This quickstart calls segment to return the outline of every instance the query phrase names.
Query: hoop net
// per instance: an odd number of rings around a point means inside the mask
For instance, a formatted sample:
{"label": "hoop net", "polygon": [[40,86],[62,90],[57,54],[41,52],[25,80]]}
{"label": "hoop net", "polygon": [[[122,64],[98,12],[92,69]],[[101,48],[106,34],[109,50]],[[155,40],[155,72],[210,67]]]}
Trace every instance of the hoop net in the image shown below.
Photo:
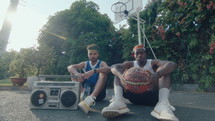
{"label": "hoop net", "polygon": [[120,1],[115,3],[111,6],[111,10],[114,12],[115,18],[114,24],[116,24],[125,19],[126,19],[131,16],[138,12],[142,9],[142,0],[118,0]]}
{"label": "hoop net", "polygon": [[[121,20],[123,17],[123,19],[127,17],[129,12],[128,13],[127,6],[125,3],[121,2],[117,2],[113,4],[111,8],[111,9],[114,13],[115,17],[115,20]],[[115,21],[115,23],[118,23],[120,21]]]}
{"label": "hoop net", "polygon": [[111,8],[112,11],[119,16],[123,17],[128,15],[127,6],[125,3],[121,2],[116,2],[118,3],[114,3]]}

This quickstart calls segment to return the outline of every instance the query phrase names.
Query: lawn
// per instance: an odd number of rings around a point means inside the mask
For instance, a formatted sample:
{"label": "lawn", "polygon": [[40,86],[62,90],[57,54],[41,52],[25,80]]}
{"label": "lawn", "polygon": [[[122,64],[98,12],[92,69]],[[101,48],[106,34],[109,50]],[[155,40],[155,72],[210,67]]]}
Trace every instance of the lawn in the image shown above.
{"label": "lawn", "polygon": [[12,82],[11,82],[10,78],[6,78],[8,79],[1,79],[0,82],[0,86],[13,86]]}
{"label": "lawn", "polygon": [[1,79],[0,82],[0,86],[12,86],[13,85],[10,79],[11,78],[6,78],[8,79]]}
{"label": "lawn", "polygon": [[[0,79],[0,86],[13,86],[13,85],[10,78],[5,78],[7,79]],[[24,86],[28,85],[26,84],[28,83],[24,83]]]}

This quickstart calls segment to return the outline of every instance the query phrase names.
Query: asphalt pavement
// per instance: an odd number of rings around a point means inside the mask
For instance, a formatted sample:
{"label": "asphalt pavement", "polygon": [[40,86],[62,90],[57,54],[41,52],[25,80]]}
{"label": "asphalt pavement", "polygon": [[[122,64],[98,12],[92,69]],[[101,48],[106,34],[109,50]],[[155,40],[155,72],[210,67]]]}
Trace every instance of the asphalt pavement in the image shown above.
{"label": "asphalt pavement", "polygon": [[[33,110],[29,108],[30,99],[31,91],[21,88],[17,88],[13,90],[0,89],[0,121],[104,121],[108,120],[115,121],[158,121],[157,119],[153,118],[150,114],[154,107],[147,106],[141,105],[134,105],[127,102],[127,105],[131,112],[129,113],[113,119],[106,119],[102,117],[100,111],[105,107],[109,105],[109,101],[113,94],[113,89],[107,89],[108,94],[104,101],[97,102],[95,106],[93,107],[92,111],[87,114],[83,113],[80,109],[76,110]],[[172,105],[176,108],[175,114],[179,119],[181,121],[215,121],[215,93],[196,92],[182,91],[172,91],[170,97],[170,101]]]}

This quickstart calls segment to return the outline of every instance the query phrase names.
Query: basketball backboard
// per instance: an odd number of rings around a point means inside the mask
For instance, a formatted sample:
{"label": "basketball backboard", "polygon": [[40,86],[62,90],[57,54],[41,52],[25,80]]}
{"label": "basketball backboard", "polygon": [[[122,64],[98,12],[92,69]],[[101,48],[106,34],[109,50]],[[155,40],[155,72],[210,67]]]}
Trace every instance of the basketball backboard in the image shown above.
{"label": "basketball backboard", "polygon": [[128,17],[129,17],[136,13],[137,12],[139,12],[142,8],[142,0],[119,0],[119,2],[113,4],[111,10],[112,8],[112,10],[114,13],[114,24],[116,24],[120,22]]}

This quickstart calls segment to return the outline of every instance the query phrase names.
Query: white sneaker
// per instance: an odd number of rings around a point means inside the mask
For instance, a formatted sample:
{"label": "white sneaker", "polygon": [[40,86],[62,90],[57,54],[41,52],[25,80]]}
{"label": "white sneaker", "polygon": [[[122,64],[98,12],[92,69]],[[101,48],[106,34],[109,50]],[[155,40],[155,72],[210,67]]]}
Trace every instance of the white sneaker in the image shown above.
{"label": "white sneaker", "polygon": [[92,96],[87,96],[85,99],[78,104],[79,108],[87,114],[89,112],[90,108],[90,106],[94,106],[95,105],[95,101]]}
{"label": "white sneaker", "polygon": [[130,111],[127,107],[126,104],[121,100],[123,99],[118,100],[120,99],[114,99],[114,100],[109,106],[104,108],[102,111],[102,116],[105,118],[113,118],[121,115],[126,113]]}
{"label": "white sneaker", "polygon": [[111,100],[108,101],[111,103],[115,100],[115,97],[113,95]]}
{"label": "white sneaker", "polygon": [[151,113],[152,116],[160,120],[175,121],[179,121],[179,119],[174,115],[173,111],[175,111],[175,108],[171,105],[170,105],[168,100],[162,102],[157,104],[154,109]]}

